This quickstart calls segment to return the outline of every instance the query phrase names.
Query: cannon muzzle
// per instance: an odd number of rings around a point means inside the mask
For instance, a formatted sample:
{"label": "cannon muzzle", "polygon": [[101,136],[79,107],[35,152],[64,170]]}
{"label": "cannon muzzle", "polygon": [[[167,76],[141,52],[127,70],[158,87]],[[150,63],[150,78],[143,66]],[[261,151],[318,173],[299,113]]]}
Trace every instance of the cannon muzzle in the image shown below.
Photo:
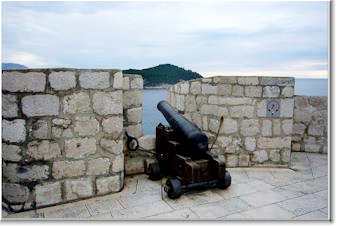
{"label": "cannon muzzle", "polygon": [[185,144],[188,151],[192,156],[196,157],[204,155],[208,150],[208,138],[205,133],[202,132],[195,124],[191,122],[182,115],[175,111],[170,104],[166,101],[160,101],[157,106],[158,110],[162,113],[165,118],[177,135],[177,139],[178,138],[182,144]]}

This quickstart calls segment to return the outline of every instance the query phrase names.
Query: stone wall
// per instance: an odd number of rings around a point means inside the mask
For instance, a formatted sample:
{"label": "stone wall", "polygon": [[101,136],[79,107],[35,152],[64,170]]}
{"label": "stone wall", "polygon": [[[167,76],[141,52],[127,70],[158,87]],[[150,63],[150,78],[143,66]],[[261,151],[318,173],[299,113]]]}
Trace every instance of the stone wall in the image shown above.
{"label": "stone wall", "polygon": [[322,153],[327,153],[328,129],[328,101],[327,97],[313,96],[295,96],[294,121],[293,129],[292,148],[293,151],[300,151]]}
{"label": "stone wall", "polygon": [[[123,78],[122,72],[118,70],[87,70],[65,69],[43,69],[37,70],[3,71],[2,76],[2,178],[2,195],[5,202],[9,202],[15,210],[19,210],[24,203],[24,209],[46,206],[119,191],[123,188],[124,170],[123,137],[123,106],[133,107],[136,103],[134,96],[125,91],[123,98],[123,89],[127,90],[127,87],[141,89],[140,81],[131,80],[129,85]],[[132,114],[127,118],[131,122]],[[134,122],[140,120],[138,115]],[[128,101],[123,105],[123,99]],[[143,102],[137,100],[137,104]]]}
{"label": "stone wall", "polygon": [[127,132],[134,137],[139,138],[143,135],[142,125],[143,103],[143,78],[139,75],[132,75],[124,74],[123,83],[123,104],[124,122],[123,124]]}
{"label": "stone wall", "polygon": [[[214,77],[212,78],[206,78],[179,83],[169,88],[169,92],[168,101],[180,112],[187,118],[191,120],[203,130],[209,137],[210,145],[214,140],[219,127],[220,117],[223,116],[224,120],[214,147],[211,154],[224,160],[228,167],[263,166],[288,166],[290,158],[293,117],[294,99],[294,78],[254,77]],[[279,112],[272,116],[267,111],[267,103],[272,100],[280,104],[279,108]]]}

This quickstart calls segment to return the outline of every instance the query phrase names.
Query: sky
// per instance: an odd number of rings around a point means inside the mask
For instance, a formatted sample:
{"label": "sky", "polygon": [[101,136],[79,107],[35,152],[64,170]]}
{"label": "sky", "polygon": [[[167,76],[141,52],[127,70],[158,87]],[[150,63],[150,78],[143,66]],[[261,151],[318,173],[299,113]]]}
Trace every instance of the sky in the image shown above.
{"label": "sky", "polygon": [[2,62],[17,63],[36,68],[49,67],[141,69],[168,63],[198,72],[204,76],[229,75],[287,76],[319,78],[328,77],[329,29],[329,2],[268,2],[180,1],[173,2],[2,2]]}

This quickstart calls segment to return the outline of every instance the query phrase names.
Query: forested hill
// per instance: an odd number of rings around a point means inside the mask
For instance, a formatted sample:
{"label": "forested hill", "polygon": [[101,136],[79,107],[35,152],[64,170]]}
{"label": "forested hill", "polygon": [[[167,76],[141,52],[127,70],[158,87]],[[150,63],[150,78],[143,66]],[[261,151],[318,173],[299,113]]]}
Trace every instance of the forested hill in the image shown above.
{"label": "forested hill", "polygon": [[140,70],[134,69],[123,70],[123,73],[128,74],[135,74],[142,75],[142,76],[144,80],[144,86],[146,87],[150,87],[159,86],[167,84],[174,84],[180,81],[181,80],[189,80],[193,79],[202,78],[203,77],[199,74],[190,70],[185,70],[184,68],[178,67],[174,65],[168,64],[162,64],[157,66]]}
{"label": "forested hill", "polygon": [[14,63],[2,63],[2,70],[6,70],[21,69],[27,69],[27,67],[23,65]]}

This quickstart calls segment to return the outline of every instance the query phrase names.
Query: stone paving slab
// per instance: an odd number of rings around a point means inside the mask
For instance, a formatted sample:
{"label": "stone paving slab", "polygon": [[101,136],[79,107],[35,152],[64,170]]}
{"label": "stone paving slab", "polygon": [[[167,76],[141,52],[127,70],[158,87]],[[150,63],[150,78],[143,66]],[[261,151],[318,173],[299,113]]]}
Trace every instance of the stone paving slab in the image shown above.
{"label": "stone paving slab", "polygon": [[229,170],[233,179],[232,184],[227,190],[213,189],[186,193],[178,199],[172,200],[167,197],[165,192],[162,192],[161,181],[150,181],[146,175],[137,175],[125,178],[125,185],[122,192],[71,203],[30,211],[15,214],[3,215],[3,219],[8,220],[34,220],[38,219],[45,220],[220,220],[329,220],[328,160],[326,155],[320,154],[292,153],[291,169],[263,168],[234,168]]}

